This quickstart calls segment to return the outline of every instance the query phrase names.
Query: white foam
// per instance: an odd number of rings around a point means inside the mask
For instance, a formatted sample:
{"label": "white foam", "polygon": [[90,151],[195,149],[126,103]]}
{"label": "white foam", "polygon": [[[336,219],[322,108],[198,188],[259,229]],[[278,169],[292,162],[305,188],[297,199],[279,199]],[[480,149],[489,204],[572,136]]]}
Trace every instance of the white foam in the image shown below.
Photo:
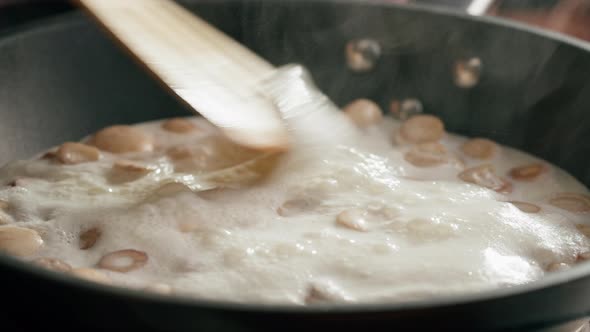
{"label": "white foam", "polygon": [[[6,183],[20,176],[29,180],[21,187],[0,189],[0,199],[12,204],[15,223],[38,230],[46,241],[37,256],[59,257],[75,267],[92,267],[105,253],[130,248],[147,252],[150,261],[142,268],[128,273],[107,272],[119,284],[140,289],[155,282],[171,285],[175,293],[230,301],[304,304],[311,285],[329,301],[364,302],[389,302],[469,292],[530,282],[544,276],[544,266],[553,262],[572,263],[576,255],[589,249],[590,243],[574,226],[588,218],[548,206],[546,198],[557,191],[588,192],[585,187],[554,166],[540,181],[516,185],[514,192],[506,196],[460,181],[455,167],[417,168],[403,161],[403,148],[392,143],[391,137],[399,125],[392,118],[369,130],[358,130],[329,102],[296,77],[276,86],[270,95],[279,98],[295,143],[292,151],[282,157],[267,181],[235,189],[198,195],[186,189],[157,196],[156,191],[165,183],[180,181],[194,189],[210,188],[211,183],[199,169],[189,173],[174,172],[174,162],[164,156],[166,148],[182,144],[191,145],[205,144],[203,138],[217,137],[218,132],[202,119],[191,119],[203,130],[181,135],[164,131],[158,122],[137,125],[155,138],[159,147],[155,152],[127,155],[122,157],[140,159],[156,166],[157,170],[138,180],[126,183],[109,183],[110,166],[119,156],[107,154],[97,162],[66,166],[38,159],[13,163],[0,170],[0,183]],[[371,209],[376,214],[367,218],[368,232],[359,232],[337,225],[334,219],[339,212],[352,207]],[[493,163],[502,174],[512,167],[537,160],[533,156],[504,147]],[[283,218],[276,210],[287,200],[316,199],[312,206]],[[80,232],[93,227],[101,228],[103,234],[90,250],[79,250],[77,238]],[[511,199],[528,201],[543,207],[540,214],[527,214],[504,202]],[[455,153],[465,138],[448,134],[441,142]],[[467,167],[477,165],[477,161],[466,158]],[[386,207],[390,214],[378,214]]]}

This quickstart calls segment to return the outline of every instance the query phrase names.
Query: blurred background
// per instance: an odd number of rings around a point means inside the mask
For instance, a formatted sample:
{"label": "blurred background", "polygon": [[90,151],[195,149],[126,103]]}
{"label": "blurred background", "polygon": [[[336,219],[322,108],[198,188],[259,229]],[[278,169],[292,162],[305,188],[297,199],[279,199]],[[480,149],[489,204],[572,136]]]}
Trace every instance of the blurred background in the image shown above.
{"label": "blurred background", "polygon": [[435,6],[440,6],[466,12],[472,15],[483,15],[496,16],[510,19],[543,28],[566,34],[583,40],[590,41],[590,0],[390,0],[391,2]]}
{"label": "blurred background", "polygon": [[[370,1],[380,1],[403,4],[412,4],[430,6],[436,6],[468,13],[472,15],[486,15],[506,18],[562,33],[590,42],[590,0],[366,0]],[[0,0],[0,29],[13,27],[27,21],[51,14],[67,11],[70,7],[65,0]]]}

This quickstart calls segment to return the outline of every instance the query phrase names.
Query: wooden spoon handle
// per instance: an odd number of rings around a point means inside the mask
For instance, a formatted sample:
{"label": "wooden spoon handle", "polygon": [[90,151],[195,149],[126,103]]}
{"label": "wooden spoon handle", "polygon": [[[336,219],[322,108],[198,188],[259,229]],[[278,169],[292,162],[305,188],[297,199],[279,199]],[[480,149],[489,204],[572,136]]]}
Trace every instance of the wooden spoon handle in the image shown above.
{"label": "wooden spoon handle", "polygon": [[240,144],[262,150],[285,150],[288,146],[288,136],[279,113],[275,106],[265,95],[261,88],[261,80],[271,75],[275,69],[271,64],[195,15],[174,2],[169,0],[79,0],[80,4],[85,8],[118,40],[142,63],[179,97],[215,125],[223,130],[228,137]]}

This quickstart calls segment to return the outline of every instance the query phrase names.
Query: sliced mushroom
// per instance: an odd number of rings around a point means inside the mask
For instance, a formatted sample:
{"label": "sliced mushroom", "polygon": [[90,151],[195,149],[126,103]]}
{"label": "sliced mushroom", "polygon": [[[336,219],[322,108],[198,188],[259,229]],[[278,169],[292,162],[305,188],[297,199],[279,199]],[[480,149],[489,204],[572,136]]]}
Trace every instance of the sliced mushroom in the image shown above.
{"label": "sliced mushroom", "polygon": [[441,155],[446,155],[447,151],[446,147],[442,144],[438,142],[430,142],[426,143],[423,143],[415,145],[414,148],[417,151],[434,154]]}
{"label": "sliced mushroom", "polygon": [[530,181],[534,180],[540,176],[540,175],[546,171],[547,167],[540,163],[534,163],[532,164],[525,165],[518,167],[512,168],[509,172],[510,177],[516,180],[523,181]]}
{"label": "sliced mushroom", "polygon": [[42,160],[53,159],[57,156],[56,155],[57,150],[50,150],[52,151],[48,151],[42,154],[42,155],[38,158]]}
{"label": "sliced mushroom", "polygon": [[147,166],[134,161],[126,160],[116,160],[113,165],[113,169],[117,171],[135,173],[146,173],[152,170],[151,168]]}
{"label": "sliced mushroom", "polygon": [[100,271],[92,268],[78,268],[71,270],[71,274],[77,277],[90,281],[98,283],[107,284],[111,284],[112,280],[106,275]]}
{"label": "sliced mushroom", "polygon": [[68,272],[72,270],[72,267],[67,263],[61,260],[56,258],[43,257],[41,258],[35,259],[33,262],[34,264],[49,270],[52,270],[58,272]]}
{"label": "sliced mushroom", "polygon": [[403,121],[405,121],[411,117],[423,113],[423,105],[418,99],[410,98],[409,99],[405,99],[400,102],[400,101],[394,99],[390,102],[389,113],[396,119]]}
{"label": "sliced mushroom", "polygon": [[438,118],[432,115],[416,115],[404,122],[400,129],[400,135],[407,142],[416,144],[421,143],[434,142],[440,140],[444,135],[445,131],[443,122]]}
{"label": "sliced mushroom", "polygon": [[509,203],[513,204],[516,207],[523,212],[528,213],[538,213],[541,209],[540,207],[534,204],[525,202],[517,201],[510,201]]}
{"label": "sliced mushroom", "polygon": [[552,197],[549,201],[550,204],[557,207],[571,212],[578,213],[585,213],[590,212],[590,196],[584,194],[574,193],[559,193]]}
{"label": "sliced mushroom", "polygon": [[66,142],[59,147],[55,155],[58,161],[64,164],[68,164],[70,165],[96,161],[101,158],[101,154],[99,150],[95,147],[80,143],[70,142]]}
{"label": "sliced mushroom", "polygon": [[345,106],[343,110],[348,117],[360,128],[365,128],[376,124],[382,121],[382,111],[380,107],[374,102],[370,100],[366,99],[358,99]]}
{"label": "sliced mushroom", "polygon": [[404,159],[411,164],[417,167],[432,167],[439,166],[445,164],[451,160],[448,155],[445,147],[441,144],[437,142],[431,142],[429,143],[425,143],[419,144],[413,147],[407,152],[404,155]]}
{"label": "sliced mushroom", "polygon": [[348,67],[353,71],[358,72],[367,72],[374,68],[381,55],[381,46],[377,40],[366,38],[350,40],[346,45],[345,50],[346,59]]}
{"label": "sliced mushroom", "polygon": [[154,147],[154,143],[152,137],[139,128],[123,125],[116,125],[99,130],[90,141],[91,144],[104,151],[115,153],[144,152],[152,151]]}
{"label": "sliced mushroom", "polygon": [[549,272],[556,272],[566,270],[570,268],[570,267],[568,264],[559,262],[561,263],[552,263],[547,266],[546,271]]}
{"label": "sliced mushroom", "polygon": [[476,57],[471,58],[458,60],[455,64],[454,69],[454,77],[455,83],[458,87],[465,88],[471,88],[475,86],[479,81],[481,74],[482,63],[480,59]]}
{"label": "sliced mushroom", "polygon": [[135,181],[143,177],[153,170],[151,167],[144,165],[134,161],[122,160],[117,160],[113,165],[112,172],[110,173],[108,178],[110,183],[118,184]]}
{"label": "sliced mushroom", "polygon": [[34,230],[25,228],[10,226],[0,227],[0,251],[2,251],[15,256],[21,257],[33,255],[39,249],[43,243],[41,236]]}
{"label": "sliced mushroom", "polygon": [[168,131],[181,134],[182,134],[197,130],[197,126],[191,121],[187,119],[181,118],[174,118],[166,121],[162,124],[162,128]]}
{"label": "sliced mushroom", "polygon": [[144,288],[147,291],[165,295],[168,295],[172,293],[172,288],[170,285],[162,283],[153,283],[155,284],[151,284]]}
{"label": "sliced mushroom", "polygon": [[321,281],[315,281],[310,283],[307,290],[305,298],[304,297],[305,304],[318,304],[338,302],[349,302],[354,299],[349,295],[335,283],[329,280],[323,280]]}
{"label": "sliced mushroom", "polygon": [[94,227],[80,233],[79,238],[79,248],[83,250],[86,250],[92,248],[95,244],[102,234],[102,231],[98,228]]}
{"label": "sliced mushroom", "polygon": [[475,138],[468,141],[461,146],[461,149],[464,154],[472,158],[477,159],[490,159],[496,154],[498,149],[498,145],[494,142],[488,139],[482,138]]}
{"label": "sliced mushroom", "polygon": [[404,156],[404,160],[416,167],[424,168],[433,167],[439,166],[445,164],[448,160],[443,156],[438,156],[429,154],[425,154],[417,152],[412,150],[405,153]]}
{"label": "sliced mushroom", "polygon": [[364,210],[356,208],[351,208],[353,209],[348,209],[341,212],[336,218],[336,223],[341,226],[348,228],[352,230],[359,231],[363,232],[368,230],[368,225],[366,219],[367,212]]}
{"label": "sliced mushroom", "polygon": [[479,166],[470,168],[463,171],[464,172],[459,173],[458,177],[465,182],[476,184],[483,187],[493,190],[500,193],[510,193],[512,190],[512,184],[501,177],[497,176],[492,165],[488,164],[484,164]]}
{"label": "sliced mushroom", "polygon": [[145,252],[132,249],[127,249],[125,250],[121,250],[109,253],[102,257],[98,263],[98,267],[114,271],[121,272],[127,272],[138,269],[146,265],[148,260],[148,256]]}

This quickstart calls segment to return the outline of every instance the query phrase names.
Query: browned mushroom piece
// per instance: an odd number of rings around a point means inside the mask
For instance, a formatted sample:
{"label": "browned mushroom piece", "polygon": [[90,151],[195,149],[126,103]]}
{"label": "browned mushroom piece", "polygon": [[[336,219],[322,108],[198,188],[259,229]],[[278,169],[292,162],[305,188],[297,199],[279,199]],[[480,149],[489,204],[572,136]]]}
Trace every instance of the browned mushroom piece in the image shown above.
{"label": "browned mushroom piece", "polygon": [[358,99],[345,106],[343,110],[348,117],[360,128],[365,128],[374,125],[378,123],[382,120],[382,111],[380,107],[374,102],[370,100],[366,99]]}
{"label": "browned mushroom piece", "polygon": [[67,263],[61,260],[56,258],[43,257],[34,260],[33,263],[34,264],[38,266],[42,267],[46,269],[51,270],[58,272],[68,272],[72,270],[72,267]]}
{"label": "browned mushroom piece", "polygon": [[106,275],[100,271],[92,268],[77,268],[70,271],[71,274],[77,277],[90,281],[103,284],[111,284],[112,280]]}
{"label": "browned mushroom piece", "polygon": [[509,203],[513,204],[516,207],[523,212],[528,213],[538,213],[541,209],[540,207],[534,204],[526,202],[518,201],[510,201]]}
{"label": "browned mushroom piece", "polygon": [[547,266],[546,269],[547,272],[554,272],[563,271],[569,269],[570,267],[569,265],[565,263],[560,262],[558,263],[552,263]]}
{"label": "browned mushroom piece", "polygon": [[498,149],[498,145],[494,142],[488,139],[482,138],[475,138],[468,141],[461,146],[461,149],[464,154],[472,158],[477,159],[491,159],[496,154]]}
{"label": "browned mushroom piece", "polygon": [[459,173],[458,177],[465,182],[475,184],[495,191],[501,193],[508,193],[512,192],[512,184],[501,177],[497,176],[492,165],[490,164],[486,164],[470,168],[469,168],[460,173]]}
{"label": "browned mushroom piece", "polygon": [[155,169],[155,167],[148,166],[135,161],[125,160],[118,160],[114,162],[112,168],[112,172],[108,175],[108,179],[110,183],[117,184],[125,183],[135,181],[142,178]]}
{"label": "browned mushroom piece", "polygon": [[337,215],[336,220],[336,224],[349,229],[356,231],[364,232],[368,230],[368,226],[366,218],[367,211],[360,209],[356,208],[352,208],[343,211]]}
{"label": "browned mushroom piece", "polygon": [[476,57],[465,59],[461,59],[455,62],[454,69],[453,71],[455,84],[459,87],[468,89],[473,87],[477,85],[480,79],[481,71],[482,64],[480,59]]}
{"label": "browned mushroom piece", "polygon": [[168,295],[172,293],[173,290],[171,286],[167,284],[161,283],[154,283],[145,287],[144,290],[164,295]]}
{"label": "browned mushroom piece", "polygon": [[80,143],[70,142],[66,142],[60,146],[55,154],[56,159],[61,163],[70,165],[96,161],[101,158],[101,154],[99,150],[95,147]]}
{"label": "browned mushroom piece", "polygon": [[97,132],[90,141],[91,144],[104,151],[115,153],[144,152],[152,151],[154,147],[154,143],[152,137],[139,128],[123,125],[117,125],[105,128]]}
{"label": "browned mushroom piece", "polygon": [[137,174],[141,174],[151,172],[152,168],[146,165],[142,164],[138,162],[127,160],[118,160],[113,163],[113,170],[121,172],[124,172]]}
{"label": "browned mushroom piece", "polygon": [[413,146],[411,149],[404,154],[404,159],[411,164],[417,167],[433,167],[442,165],[450,161],[450,159],[447,153],[446,149],[441,143],[437,142],[432,142],[428,143],[424,143]]}
{"label": "browned mushroom piece", "polygon": [[38,158],[43,160],[54,159],[56,156],[56,150],[50,150],[52,151],[48,151],[42,154],[42,155]]}
{"label": "browned mushroom piece", "polygon": [[148,256],[145,252],[132,249],[127,249],[125,250],[121,250],[109,253],[102,257],[98,263],[98,267],[109,270],[120,272],[127,272],[135,270],[145,266],[148,260]]}
{"label": "browned mushroom piece", "polygon": [[164,130],[180,134],[185,134],[197,130],[197,126],[191,121],[187,119],[181,118],[174,118],[166,121],[161,125]]}
{"label": "browned mushroom piece", "polygon": [[19,257],[23,257],[32,255],[37,252],[43,243],[43,240],[39,234],[34,230],[26,228],[11,226],[2,226],[0,229],[0,251]]}
{"label": "browned mushroom piece", "polygon": [[539,177],[542,173],[546,172],[547,168],[544,164],[538,163],[534,163],[530,164],[512,168],[509,172],[510,177],[516,180],[521,181],[532,181]]}
{"label": "browned mushroom piece", "polygon": [[94,227],[80,233],[79,238],[79,248],[82,250],[86,250],[92,248],[98,240],[102,234],[102,231],[98,228]]}
{"label": "browned mushroom piece", "polygon": [[439,141],[444,135],[445,131],[443,122],[438,118],[432,115],[416,115],[404,122],[400,129],[400,136],[406,141],[415,144]]}
{"label": "browned mushroom piece", "polygon": [[413,98],[409,98],[401,101],[395,99],[390,102],[389,108],[389,112],[393,118],[397,119],[401,121],[405,121],[411,117],[423,113],[423,107],[422,103],[418,100]]}
{"label": "browned mushroom piece", "polygon": [[366,38],[355,39],[346,43],[345,51],[346,61],[349,69],[355,72],[367,72],[374,68],[381,55],[381,46],[377,40]]}
{"label": "browned mushroom piece", "polygon": [[321,281],[319,282],[311,282],[308,286],[304,300],[305,304],[319,304],[339,302],[347,302],[353,299],[346,292],[335,284],[328,282]]}
{"label": "browned mushroom piece", "polygon": [[414,150],[416,150],[422,152],[435,154],[439,155],[443,155],[447,154],[447,150],[445,146],[442,144],[438,142],[427,142],[429,143],[424,143],[418,144],[414,146]]}
{"label": "browned mushroom piece", "polygon": [[561,209],[576,213],[586,213],[590,212],[590,196],[584,194],[574,193],[558,193],[548,200],[550,204]]}

